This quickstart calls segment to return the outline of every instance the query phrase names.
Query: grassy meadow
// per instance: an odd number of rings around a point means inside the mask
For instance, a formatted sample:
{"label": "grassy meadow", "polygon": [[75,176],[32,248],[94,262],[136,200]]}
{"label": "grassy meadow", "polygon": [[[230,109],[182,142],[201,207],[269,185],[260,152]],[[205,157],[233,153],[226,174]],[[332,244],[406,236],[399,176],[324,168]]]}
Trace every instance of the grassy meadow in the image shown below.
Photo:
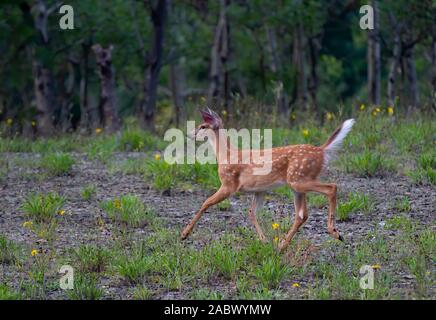
{"label": "grassy meadow", "polygon": [[[2,201],[0,212],[0,299],[321,299],[435,299],[436,245],[436,122],[433,116],[395,114],[392,110],[361,105],[353,112],[357,122],[336,159],[328,169],[322,180],[338,183],[337,227],[346,240],[342,243],[327,235],[327,200],[321,195],[309,194],[309,220],[300,230],[285,253],[277,253],[277,244],[289,229],[293,220],[293,194],[289,189],[282,187],[268,194],[265,205],[258,216],[269,241],[261,243],[247,217],[250,197],[241,193],[208,210],[187,241],[179,240],[180,231],[207,197],[219,186],[216,165],[170,165],[163,160],[163,134],[151,135],[130,121],[120,133],[107,134],[98,127],[90,137],[73,134],[31,140],[18,136],[0,137],[0,190]],[[288,125],[266,119],[264,123],[255,115],[230,118],[223,114],[223,122],[239,128],[273,128],[273,146],[307,143],[320,145],[347,116],[328,112],[321,126],[304,114],[293,114]],[[74,289],[64,291],[59,287],[60,267],[68,264],[74,268]],[[374,272],[374,289],[360,289],[361,268],[368,264]],[[1,132],[11,131],[11,124],[2,123]]]}

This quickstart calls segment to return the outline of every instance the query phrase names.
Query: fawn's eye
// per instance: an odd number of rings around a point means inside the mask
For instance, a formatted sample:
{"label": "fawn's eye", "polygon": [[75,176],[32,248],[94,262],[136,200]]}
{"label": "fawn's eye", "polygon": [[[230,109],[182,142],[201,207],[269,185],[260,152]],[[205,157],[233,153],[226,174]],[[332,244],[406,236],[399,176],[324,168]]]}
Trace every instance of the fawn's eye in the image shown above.
{"label": "fawn's eye", "polygon": [[201,125],[200,128],[201,129],[205,129],[207,127],[205,125]]}

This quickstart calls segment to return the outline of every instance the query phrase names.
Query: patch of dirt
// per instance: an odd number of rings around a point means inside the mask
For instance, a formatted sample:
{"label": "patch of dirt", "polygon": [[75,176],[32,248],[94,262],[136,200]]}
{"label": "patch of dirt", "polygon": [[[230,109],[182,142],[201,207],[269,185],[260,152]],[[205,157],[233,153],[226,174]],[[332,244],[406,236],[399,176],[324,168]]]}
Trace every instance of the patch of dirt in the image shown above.
{"label": "patch of dirt", "polygon": [[[99,202],[129,193],[136,195],[146,204],[154,208],[158,216],[162,218],[166,226],[181,229],[191,218],[212,191],[199,190],[187,191],[172,191],[169,197],[147,187],[147,182],[140,176],[109,173],[106,166],[96,161],[91,161],[83,154],[73,154],[76,161],[71,176],[42,179],[28,179],[29,175],[36,174],[38,170],[13,164],[17,159],[31,162],[39,156],[32,154],[4,154],[10,161],[9,173],[4,185],[0,187],[0,233],[12,240],[30,246],[35,243],[35,236],[22,226],[25,218],[20,207],[27,195],[32,192],[44,192],[55,191],[66,197],[65,212],[65,221],[58,225],[58,236],[55,245],[58,254],[63,254],[72,248],[84,244],[97,243],[104,246],[110,245],[113,240],[115,227],[99,207]],[[406,177],[394,176],[367,179],[354,177],[331,169],[323,180],[338,183],[339,203],[344,194],[354,191],[362,192],[371,196],[375,201],[374,211],[369,214],[352,214],[348,221],[337,221],[337,226],[348,246],[364,240],[369,231],[382,225],[389,218],[398,214],[392,207],[396,200],[408,196],[412,209],[408,215],[413,219],[434,227],[436,200],[436,191],[434,187],[412,185]],[[254,230],[247,217],[247,209],[250,203],[250,196],[242,194],[230,198],[231,206],[230,211],[221,211],[216,207],[209,209],[196,226],[191,237],[186,241],[186,245],[201,246],[212,241],[224,233],[235,229],[239,226],[244,226]],[[309,207],[309,219],[299,232],[312,242],[294,262],[301,263],[301,259],[309,259],[310,253],[318,254],[317,246],[331,239],[327,232],[327,206],[321,209]],[[293,203],[280,195],[269,194],[264,207],[272,212],[274,219],[281,219],[294,213]],[[100,283],[105,292],[105,298],[131,298],[131,287],[119,279],[103,278]],[[97,187],[97,197],[89,202],[82,200],[81,189],[89,183]],[[160,289],[156,298],[170,299],[186,298],[185,293]],[[114,155],[117,161],[145,155],[136,153],[122,153]],[[146,228],[133,230],[138,239],[146,236],[150,231]],[[411,280],[404,275],[404,282],[395,284],[400,287],[409,285]],[[98,219],[103,219],[106,228],[98,228]],[[48,298],[58,298],[60,293],[55,290]],[[206,231],[210,238],[198,235],[201,230]],[[301,279],[301,283],[310,282],[310,279]],[[220,289],[219,280],[214,286]]]}

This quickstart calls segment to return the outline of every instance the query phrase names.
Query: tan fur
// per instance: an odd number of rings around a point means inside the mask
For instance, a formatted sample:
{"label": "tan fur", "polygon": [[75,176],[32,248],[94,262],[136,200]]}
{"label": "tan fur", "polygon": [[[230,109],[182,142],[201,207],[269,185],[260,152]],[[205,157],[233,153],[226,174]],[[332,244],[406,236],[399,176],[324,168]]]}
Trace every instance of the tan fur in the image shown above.
{"label": "tan fur", "polygon": [[[294,224],[278,247],[282,250],[288,246],[292,238],[299,228],[308,218],[306,198],[306,192],[316,192],[326,195],[329,200],[328,231],[335,239],[342,239],[335,227],[334,219],[336,204],[336,184],[322,183],[317,180],[325,164],[325,157],[324,150],[334,139],[341,128],[337,129],[325,144],[320,147],[309,145],[292,145],[265,150],[264,152],[272,151],[271,173],[264,175],[254,175],[253,170],[258,164],[250,163],[244,164],[242,160],[249,155],[250,150],[237,150],[232,146],[220,151],[219,145],[222,140],[219,130],[222,126],[222,121],[214,111],[201,111],[205,121],[191,134],[195,136],[204,134],[204,130],[213,130],[213,142],[218,162],[218,172],[221,183],[219,190],[205,201],[190,223],[186,226],[182,233],[182,239],[187,238],[197,221],[209,207],[227,198],[232,194],[239,191],[253,193],[253,203],[249,211],[249,217],[255,228],[260,239],[264,241],[265,237],[256,219],[256,211],[262,205],[264,193],[281,185],[287,185],[294,191],[295,217]],[[221,160],[229,156],[232,150],[238,154],[238,162],[234,164],[220,164]]]}

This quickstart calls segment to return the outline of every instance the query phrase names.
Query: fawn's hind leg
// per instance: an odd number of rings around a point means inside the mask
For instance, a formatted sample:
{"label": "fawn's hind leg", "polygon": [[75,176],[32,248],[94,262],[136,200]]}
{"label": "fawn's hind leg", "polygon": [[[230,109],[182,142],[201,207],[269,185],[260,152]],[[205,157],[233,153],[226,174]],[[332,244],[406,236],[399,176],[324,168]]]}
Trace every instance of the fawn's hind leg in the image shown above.
{"label": "fawn's hind leg", "polygon": [[256,215],[257,210],[261,208],[263,204],[264,198],[264,193],[262,192],[256,192],[253,197],[252,204],[249,210],[249,218],[254,226],[258,235],[259,238],[263,243],[266,239],[262,230],[257,220]]}
{"label": "fawn's hind leg", "polygon": [[295,217],[293,225],[287,234],[284,240],[279,244],[279,250],[282,251],[288,246],[295,234],[298,230],[308,218],[307,203],[306,194],[304,193],[294,192],[294,197]]}
{"label": "fawn's hind leg", "polygon": [[220,187],[220,189],[214,194],[205,201],[198,212],[196,213],[194,217],[188,224],[183,231],[181,235],[182,240],[186,239],[191,232],[196,222],[200,219],[203,214],[209,207],[222,201],[230,196],[232,192],[226,188]]}
{"label": "fawn's hind leg", "polygon": [[298,192],[317,192],[323,194],[328,198],[329,202],[329,208],[327,225],[329,234],[333,237],[339,240],[343,241],[342,237],[337,230],[335,226],[336,199],[337,189],[337,185],[333,183],[322,183],[318,181],[309,181],[305,182],[292,183],[291,187]]}

